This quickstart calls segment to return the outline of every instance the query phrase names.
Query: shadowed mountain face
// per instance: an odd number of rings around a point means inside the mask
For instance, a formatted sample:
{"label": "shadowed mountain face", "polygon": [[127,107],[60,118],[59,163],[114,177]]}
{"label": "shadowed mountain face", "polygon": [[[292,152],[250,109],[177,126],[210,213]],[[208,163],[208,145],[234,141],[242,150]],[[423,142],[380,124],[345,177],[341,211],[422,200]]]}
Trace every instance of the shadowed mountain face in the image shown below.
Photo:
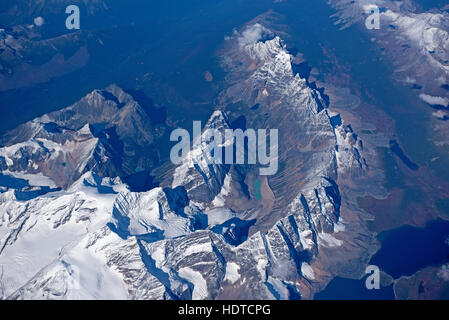
{"label": "shadowed mountain face", "polygon": [[50,113],[26,123],[4,135],[1,141],[4,146],[1,150],[1,156],[2,170],[7,171],[34,174],[41,173],[53,180],[57,186],[67,188],[83,174],[89,171],[95,172],[104,177],[125,177],[134,173],[139,170],[149,170],[159,163],[159,152],[152,146],[163,130],[163,125],[157,124],[159,130],[156,135],[153,122],[144,110],[131,96],[114,84],[103,90],[96,90],[89,94],[73,105],[58,111]]}
{"label": "shadowed mountain face", "polygon": [[[338,115],[330,113],[325,96],[308,84],[306,79],[293,72],[293,57],[289,54],[280,38],[274,37],[272,31],[257,22],[243,30],[242,34],[229,42],[230,50],[224,54],[225,67],[229,69],[231,85],[224,96],[225,101],[233,103],[243,102],[248,108],[237,110],[245,115],[248,127],[279,128],[280,171],[268,180],[277,200],[273,210],[270,214],[270,220],[284,216],[286,208],[304,190],[321,184],[323,178],[333,181],[338,180],[338,173],[350,172],[357,176],[364,173],[364,160],[359,151],[361,143],[349,127],[341,124],[337,125],[331,120]],[[249,110],[253,105],[258,105],[257,111]],[[257,36],[258,42],[249,37]]]}

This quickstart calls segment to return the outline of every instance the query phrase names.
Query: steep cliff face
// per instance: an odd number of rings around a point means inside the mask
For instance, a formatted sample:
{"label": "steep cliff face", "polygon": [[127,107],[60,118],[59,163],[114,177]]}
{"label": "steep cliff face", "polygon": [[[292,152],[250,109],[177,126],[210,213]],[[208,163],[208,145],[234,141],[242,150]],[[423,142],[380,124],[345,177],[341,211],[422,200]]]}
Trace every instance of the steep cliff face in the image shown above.
{"label": "steep cliff face", "polygon": [[[286,209],[295,207],[297,203],[304,203],[304,208],[307,212],[307,202],[320,203],[320,194],[325,194],[325,184],[331,185],[336,189],[333,194],[338,195],[338,187],[336,183],[339,173],[350,173],[356,175],[363,175],[365,164],[360,150],[362,145],[350,127],[344,124],[338,114],[329,111],[327,97],[305,79],[293,71],[292,57],[287,51],[281,39],[259,23],[255,23],[246,27],[240,34],[236,34],[233,39],[229,40],[227,51],[223,57],[224,64],[229,70],[229,81],[231,85],[224,96],[224,101],[243,102],[248,106],[258,105],[257,110],[241,110],[247,118],[248,126],[275,128],[279,130],[279,172],[268,179],[276,199],[274,210],[264,217],[259,217],[259,221],[268,225],[285,216]],[[322,197],[321,213],[325,216],[321,220],[338,222],[339,199],[336,195],[332,205],[334,212],[325,210],[330,197]],[[333,229],[330,225],[326,230]],[[313,190],[306,193],[303,190]]]}
{"label": "steep cliff face", "polygon": [[211,145],[213,141],[207,135],[207,130],[212,129],[217,130],[224,138],[226,129],[231,129],[226,116],[223,112],[215,111],[206,124],[200,136],[193,138],[193,149],[189,151],[182,164],[175,168],[172,183],[172,188],[183,186],[192,201],[200,203],[210,203],[220,192],[222,188],[226,174],[229,170],[230,166],[225,164],[216,163],[213,158],[214,156],[211,151]]}
{"label": "steep cliff face", "polygon": [[[266,285],[273,297],[289,297],[298,291],[305,299],[320,287],[319,283],[335,271],[335,265],[345,264],[339,259],[330,258],[330,252],[337,252],[360,246],[351,240],[356,228],[365,238],[367,251],[372,250],[373,240],[363,223],[360,214],[350,199],[355,185],[371,174],[364,156],[364,143],[340,115],[329,109],[329,101],[323,90],[294,71],[294,57],[289,54],[282,40],[262,21],[257,19],[227,40],[222,56],[223,65],[228,71],[229,88],[222,96],[221,104],[245,105],[235,110],[245,116],[247,127],[266,128],[275,128],[279,130],[279,171],[274,175],[268,177],[268,184],[274,195],[275,201],[271,211],[257,211],[255,224],[251,229],[251,239],[261,238],[264,255],[267,262],[263,269],[265,273],[259,280]],[[359,254],[366,255],[358,249],[347,256],[349,269],[360,270],[352,260]],[[344,227],[348,221],[358,226],[354,229]],[[345,190],[345,204],[342,198],[341,189]],[[346,212],[341,212],[343,205]]]}

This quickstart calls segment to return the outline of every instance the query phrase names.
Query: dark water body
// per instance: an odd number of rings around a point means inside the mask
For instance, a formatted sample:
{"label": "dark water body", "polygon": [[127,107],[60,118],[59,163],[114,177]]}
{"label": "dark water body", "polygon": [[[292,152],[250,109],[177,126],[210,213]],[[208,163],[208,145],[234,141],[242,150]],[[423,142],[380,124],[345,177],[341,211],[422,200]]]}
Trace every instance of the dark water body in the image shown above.
{"label": "dark water body", "polygon": [[237,246],[242,243],[248,239],[249,231],[250,227],[256,223],[256,219],[250,220],[242,220],[236,217],[235,217],[219,225],[215,226],[211,229],[214,232],[223,236],[228,243],[234,246]]}
{"label": "dark water body", "polygon": [[406,156],[404,152],[400,147],[397,141],[395,140],[391,140],[390,143],[390,148],[393,153],[398,157],[399,157],[402,162],[409,168],[414,171],[417,171],[419,168],[419,166],[413,162]]}
{"label": "dark water body", "polygon": [[149,171],[143,170],[135,173],[124,178],[123,179],[124,182],[129,186],[131,191],[134,192],[145,192],[154,188],[159,187],[159,184],[154,178]]}
{"label": "dark water body", "polygon": [[392,285],[386,287],[382,287],[378,290],[367,290],[365,283],[366,277],[360,280],[358,280],[336,277],[328,285],[324,290],[316,294],[314,298],[316,300],[393,300],[395,299]]}
{"label": "dark water body", "polygon": [[5,175],[0,172],[0,186],[13,189],[21,189],[25,187],[29,186],[29,184],[28,180],[17,178],[14,177],[9,175]]}
{"label": "dark water body", "polygon": [[438,265],[449,262],[449,245],[445,242],[449,237],[449,221],[438,219],[429,222],[424,228],[420,228],[409,226],[405,226],[380,233],[378,237],[382,245],[380,250],[371,258],[370,264],[377,265],[381,269],[396,279],[402,276],[409,276],[424,268],[429,266]]}

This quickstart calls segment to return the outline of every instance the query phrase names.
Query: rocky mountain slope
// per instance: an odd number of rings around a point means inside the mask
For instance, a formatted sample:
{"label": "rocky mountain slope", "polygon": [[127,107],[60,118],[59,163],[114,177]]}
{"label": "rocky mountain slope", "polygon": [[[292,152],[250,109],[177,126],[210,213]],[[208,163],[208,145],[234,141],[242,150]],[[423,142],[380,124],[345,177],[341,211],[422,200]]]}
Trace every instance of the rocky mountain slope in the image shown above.
{"label": "rocky mountain slope", "polygon": [[67,188],[83,174],[91,170],[104,177],[126,176],[135,173],[137,168],[146,169],[154,167],[158,161],[158,152],[152,145],[157,134],[150,118],[142,108],[131,96],[115,85],[111,85],[104,90],[95,90],[73,105],[58,111],[50,113],[20,126],[4,135],[0,140],[4,147],[0,148],[0,167],[3,172],[7,172],[17,176],[24,175],[37,175],[41,174],[51,179],[57,187]]}

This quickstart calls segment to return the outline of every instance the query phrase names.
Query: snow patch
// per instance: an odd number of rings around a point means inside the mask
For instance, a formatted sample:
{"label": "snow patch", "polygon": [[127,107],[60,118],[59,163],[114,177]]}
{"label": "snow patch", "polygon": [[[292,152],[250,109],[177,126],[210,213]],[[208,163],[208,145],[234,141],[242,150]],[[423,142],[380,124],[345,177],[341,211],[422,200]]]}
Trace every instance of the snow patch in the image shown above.
{"label": "snow patch", "polygon": [[440,271],[438,272],[438,276],[445,281],[449,281],[449,264],[442,266]]}
{"label": "snow patch", "polygon": [[327,247],[338,247],[342,245],[343,243],[342,241],[337,239],[330,234],[328,233],[318,233],[319,243],[319,244],[324,246]]}
{"label": "snow patch", "polygon": [[304,262],[301,265],[301,272],[305,278],[310,279],[308,280],[313,280],[315,279],[315,275],[313,270],[311,266],[308,263]]}
{"label": "snow patch", "polygon": [[224,279],[225,281],[227,280],[233,284],[239,280],[240,278],[239,269],[241,268],[235,263],[234,263],[230,262],[232,263],[227,263],[226,268],[226,274]]}
{"label": "snow patch", "polygon": [[257,42],[262,39],[265,34],[271,34],[271,31],[270,31],[260,24],[258,23],[257,23],[251,26],[250,26],[244,30],[238,40],[239,45],[243,47],[244,46],[256,43]]}
{"label": "snow patch", "polygon": [[44,18],[42,17],[36,17],[34,20],[34,25],[38,27],[41,27],[45,22]]}
{"label": "snow patch", "polygon": [[432,96],[430,95],[424,94],[420,94],[419,96],[421,100],[431,105],[441,105],[445,107],[448,107],[449,105],[449,99],[445,97]]}
{"label": "snow patch", "polygon": [[197,271],[195,271],[188,267],[184,267],[184,268],[179,269],[178,273],[180,277],[181,277],[193,284],[194,288],[193,287],[192,300],[203,300],[207,298],[208,298],[208,293],[207,284],[201,273]]}
{"label": "snow patch", "polygon": [[230,193],[230,187],[231,179],[231,175],[228,173],[225,178],[223,184],[222,188],[220,192],[214,199],[212,202],[213,206],[218,207],[223,207],[225,204],[225,197],[229,195]]}

